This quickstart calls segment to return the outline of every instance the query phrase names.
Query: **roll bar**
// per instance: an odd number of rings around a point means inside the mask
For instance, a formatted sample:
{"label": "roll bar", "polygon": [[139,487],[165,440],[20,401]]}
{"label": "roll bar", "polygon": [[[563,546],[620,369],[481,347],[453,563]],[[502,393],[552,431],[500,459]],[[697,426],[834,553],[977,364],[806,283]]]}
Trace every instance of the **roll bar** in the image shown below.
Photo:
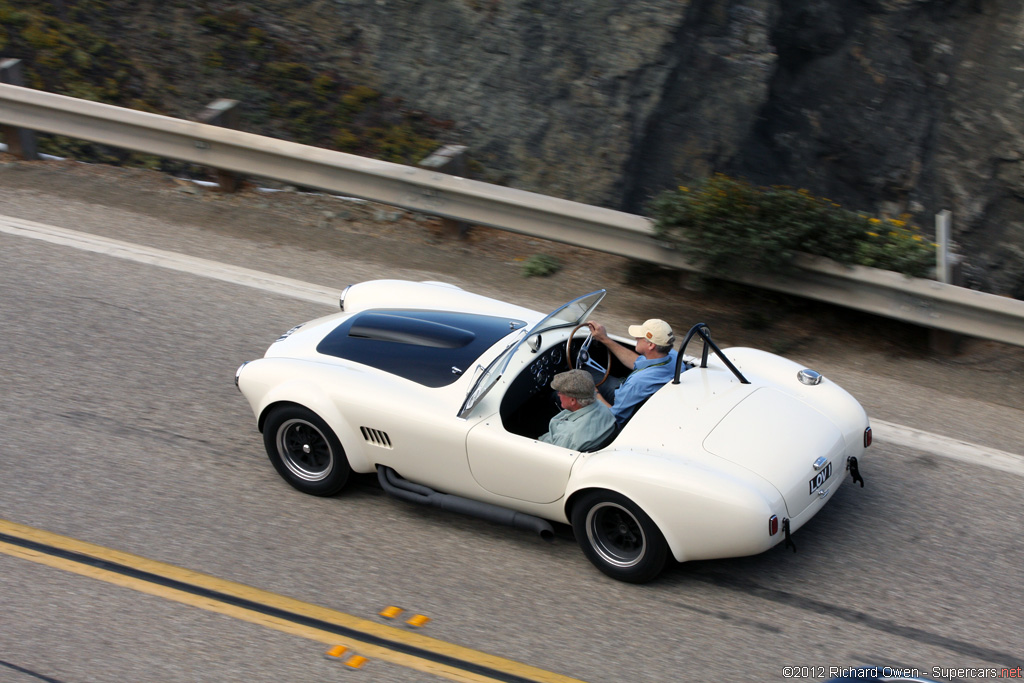
{"label": "roll bar", "polygon": [[691,328],[684,339],[678,352],[674,372],[673,384],[679,384],[682,364],[684,360],[684,352],[692,337],[696,335],[700,337],[704,344],[700,368],[706,368],[710,349],[717,355],[742,384],[751,384],[712,340],[710,334],[710,330],[706,324],[698,323]]}

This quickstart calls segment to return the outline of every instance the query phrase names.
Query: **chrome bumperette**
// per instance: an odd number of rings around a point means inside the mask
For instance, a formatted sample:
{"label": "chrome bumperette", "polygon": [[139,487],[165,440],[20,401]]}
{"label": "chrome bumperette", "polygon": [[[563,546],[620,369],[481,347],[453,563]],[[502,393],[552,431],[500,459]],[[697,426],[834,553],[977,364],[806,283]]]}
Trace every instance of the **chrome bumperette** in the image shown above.
{"label": "chrome bumperette", "polygon": [[346,311],[345,310],[345,298],[352,286],[353,285],[347,285],[342,291],[339,297],[339,307],[342,312]]}
{"label": "chrome bumperette", "polygon": [[250,361],[245,361],[238,367],[235,373],[235,386],[240,390],[239,384],[239,380],[240,374],[242,370]]}

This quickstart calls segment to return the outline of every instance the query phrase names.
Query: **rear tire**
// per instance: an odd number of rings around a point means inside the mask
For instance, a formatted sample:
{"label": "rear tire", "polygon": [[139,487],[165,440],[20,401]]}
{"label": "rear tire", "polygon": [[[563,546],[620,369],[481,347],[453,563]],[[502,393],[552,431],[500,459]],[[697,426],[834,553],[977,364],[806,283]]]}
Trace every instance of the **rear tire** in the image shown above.
{"label": "rear tire", "polygon": [[337,494],[347,483],[351,469],[339,440],[331,429],[318,415],[303,407],[295,405],[275,407],[265,420],[263,432],[265,447],[270,460],[280,475],[294,488],[308,494],[320,496],[331,496]]}
{"label": "rear tire", "polygon": [[611,491],[597,490],[586,494],[573,506],[571,522],[576,539],[587,558],[599,569],[612,578],[631,583],[644,583],[652,580],[660,574],[667,560],[668,546],[661,532],[647,514],[631,500],[620,494]]}

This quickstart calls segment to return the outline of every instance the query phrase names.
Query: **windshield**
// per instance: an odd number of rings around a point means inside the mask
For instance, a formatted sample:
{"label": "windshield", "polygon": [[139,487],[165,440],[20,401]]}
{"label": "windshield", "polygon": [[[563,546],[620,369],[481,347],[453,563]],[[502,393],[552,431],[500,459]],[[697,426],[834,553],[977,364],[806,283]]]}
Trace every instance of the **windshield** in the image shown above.
{"label": "windshield", "polygon": [[606,290],[602,289],[580,297],[567,303],[556,309],[531,329],[528,336],[532,336],[548,330],[564,326],[574,326],[581,324],[606,295]]}
{"label": "windshield", "polygon": [[[606,290],[602,289],[580,297],[560,306],[534,326],[528,333],[517,335],[501,353],[481,373],[469,392],[458,414],[459,418],[465,418],[501,377],[519,346],[526,340],[545,331],[562,327],[575,326],[581,324],[606,295]],[[476,370],[480,371],[482,367],[478,366]]]}
{"label": "windshield", "polygon": [[478,365],[476,369],[480,376],[474,384],[462,406],[458,414],[459,418],[464,418],[486,394],[494,385],[503,372],[514,352],[526,337],[524,330],[520,331],[499,355],[484,369]]}

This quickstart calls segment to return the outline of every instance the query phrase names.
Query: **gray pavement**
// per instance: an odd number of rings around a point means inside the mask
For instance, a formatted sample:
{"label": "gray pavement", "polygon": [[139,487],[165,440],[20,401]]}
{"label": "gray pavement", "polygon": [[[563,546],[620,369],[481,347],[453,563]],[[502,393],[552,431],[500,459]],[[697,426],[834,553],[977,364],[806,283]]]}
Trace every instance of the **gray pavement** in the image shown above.
{"label": "gray pavement", "polygon": [[[261,355],[270,340],[296,323],[327,312],[320,306],[137,263],[0,234],[0,330],[5,407],[0,416],[0,517],[202,572],[370,619],[391,603],[433,617],[424,634],[589,681],[782,680],[785,666],[826,667],[882,662],[916,667],[1019,666],[1024,618],[1014,598],[1024,582],[1020,477],[880,443],[861,464],[868,487],[843,486],[828,507],[795,536],[798,554],[780,547],[757,557],[682,565],[654,584],[639,587],[610,582],[588,564],[564,528],[551,546],[521,532],[394,501],[364,477],[338,499],[317,499],[299,494],[283,483],[267,461],[250,412],[231,382],[237,363]],[[0,680],[22,680],[321,681],[344,675],[383,681],[438,680],[427,675],[378,662],[364,671],[339,673],[325,666],[320,644],[0,554],[0,663]],[[141,222],[150,230],[142,241],[328,285],[396,274],[377,264],[311,254],[285,244],[269,246],[121,211],[99,229],[100,209],[54,207],[67,227],[86,227],[131,241]],[[1020,420],[1015,408],[970,396],[948,396],[859,367],[848,369],[829,357],[826,371],[851,387],[881,419],[939,429],[961,438],[984,436],[984,445],[1020,453]],[[417,280],[437,277],[428,271],[396,273]],[[929,419],[900,406],[929,407]],[[529,304],[541,306],[544,297],[531,290]]]}

